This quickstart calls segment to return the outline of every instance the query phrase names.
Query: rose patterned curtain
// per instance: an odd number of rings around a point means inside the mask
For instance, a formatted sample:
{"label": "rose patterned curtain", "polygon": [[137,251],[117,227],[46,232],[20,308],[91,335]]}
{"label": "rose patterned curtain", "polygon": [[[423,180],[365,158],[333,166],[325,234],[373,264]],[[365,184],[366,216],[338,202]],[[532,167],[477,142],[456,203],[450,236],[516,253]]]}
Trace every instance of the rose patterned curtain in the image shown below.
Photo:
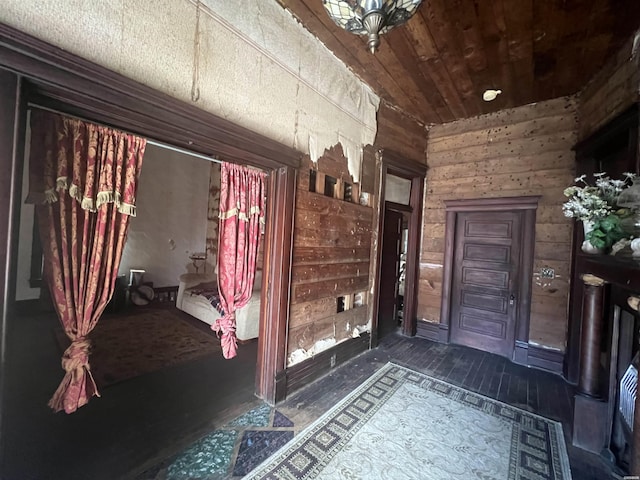
{"label": "rose patterned curtain", "polygon": [[31,114],[30,199],[35,203],[44,253],[44,273],[58,317],[71,344],[63,354],[62,366],[66,374],[48,405],[56,411],[71,413],[87,403],[92,396],[99,396],[89,365],[90,341],[88,336],[98,321],[113,293],[130,219],[135,213],[135,199],[138,179],[146,144],[145,139],[109,128],[34,109]]}
{"label": "rose patterned curtain", "polygon": [[225,314],[212,325],[212,329],[220,335],[224,358],[229,359],[235,357],[237,352],[235,312],[247,304],[252,294],[256,268],[256,263],[261,233],[261,225],[264,221],[265,203],[265,172],[224,162],[221,167],[221,178],[218,257],[218,287],[222,306]]}

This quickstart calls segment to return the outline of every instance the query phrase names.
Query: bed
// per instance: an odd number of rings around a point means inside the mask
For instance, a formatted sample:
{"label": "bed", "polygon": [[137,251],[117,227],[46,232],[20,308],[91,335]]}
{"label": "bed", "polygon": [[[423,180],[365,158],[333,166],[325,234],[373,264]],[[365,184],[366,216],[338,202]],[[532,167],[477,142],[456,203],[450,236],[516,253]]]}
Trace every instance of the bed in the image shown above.
{"label": "bed", "polygon": [[[214,305],[217,299],[209,300],[217,293],[216,274],[185,273],[178,278],[180,282],[176,299],[176,307],[181,310],[206,323],[212,325],[221,315]],[[247,305],[236,311],[236,336],[239,341],[246,341],[258,337],[259,329],[261,285],[261,271],[257,271],[252,295]]]}

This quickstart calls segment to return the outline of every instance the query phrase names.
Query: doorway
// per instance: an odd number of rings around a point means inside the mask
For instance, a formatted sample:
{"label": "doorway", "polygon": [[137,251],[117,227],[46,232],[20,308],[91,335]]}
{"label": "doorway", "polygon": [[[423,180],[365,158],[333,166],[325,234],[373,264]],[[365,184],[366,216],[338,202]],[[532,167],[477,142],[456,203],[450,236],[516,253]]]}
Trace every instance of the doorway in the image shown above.
{"label": "doorway", "polygon": [[448,340],[452,343],[463,345],[503,356],[525,364],[528,345],[532,267],[535,238],[535,214],[538,197],[517,197],[513,198],[446,201],[447,213],[441,325],[449,331]]}
{"label": "doorway", "polygon": [[[3,271],[3,310],[0,322],[0,357],[4,357],[6,326],[15,297],[12,285],[15,274],[18,236],[19,212],[16,206],[21,192],[18,172],[22,165],[23,154],[19,139],[23,138],[27,102],[123,130],[205,156],[218,156],[269,171],[269,203],[265,232],[263,277],[270,290],[263,289],[261,303],[261,328],[258,344],[258,360],[255,393],[269,403],[276,401],[276,380],[284,371],[286,352],[283,347],[288,317],[288,298],[296,170],[299,166],[301,155],[294,149],[233,124],[229,121],[157,91],[4,25],[0,25],[0,71],[3,75],[1,87],[11,104],[1,112],[0,123],[8,128],[2,132],[0,148],[9,153],[11,173],[3,178],[2,185],[12,192],[12,200],[3,211],[7,219],[0,234],[8,239],[8,260]],[[0,360],[0,370],[5,366]]]}
{"label": "doorway", "polygon": [[382,237],[381,275],[382,281],[380,287],[378,319],[378,338],[381,338],[395,330],[402,325],[404,313],[404,300],[406,277],[406,263],[409,215],[411,211],[410,207],[389,202],[385,202],[385,219]]}
{"label": "doorway", "polygon": [[374,268],[376,272],[373,288],[371,348],[377,345],[378,336],[386,335],[401,326],[401,330],[404,335],[411,336],[415,335],[417,322],[416,313],[417,308],[418,270],[424,184],[427,169],[425,165],[407,159],[396,153],[381,149],[376,154],[379,170],[378,238]]}

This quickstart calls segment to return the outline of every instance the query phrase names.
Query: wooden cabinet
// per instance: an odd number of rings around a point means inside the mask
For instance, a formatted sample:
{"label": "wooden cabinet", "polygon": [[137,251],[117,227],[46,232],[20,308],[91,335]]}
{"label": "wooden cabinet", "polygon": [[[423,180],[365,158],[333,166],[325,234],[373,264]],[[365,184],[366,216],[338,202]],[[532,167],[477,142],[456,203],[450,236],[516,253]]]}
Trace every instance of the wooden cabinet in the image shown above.
{"label": "wooden cabinet", "polygon": [[[621,178],[624,172],[640,172],[638,153],[638,105],[634,106],[623,113],[589,137],[576,145],[574,149],[576,153],[577,174],[587,174],[590,178],[593,173],[605,171],[613,178]],[[577,383],[579,374],[580,342],[583,282],[579,281],[581,275],[589,273],[584,261],[590,256],[582,254],[580,247],[584,239],[583,230],[580,222],[575,223],[573,238],[573,254],[571,276],[571,290],[569,310],[569,328],[564,372],[567,379],[573,383]]]}
{"label": "wooden cabinet", "polygon": [[[574,228],[568,339],[565,366],[565,376],[578,386],[574,407],[573,444],[582,448],[607,456],[623,470],[631,471],[634,456],[640,449],[640,442],[633,448],[633,433],[619,413],[620,381],[638,348],[638,331],[640,320],[639,314],[626,304],[629,296],[640,295],[640,261],[629,257],[612,257],[608,255],[588,255],[579,250],[583,240],[582,225],[577,221]],[[576,146],[577,173],[591,175],[597,172],[605,172],[613,178],[621,178],[624,172],[639,172],[638,145],[638,106],[635,105]]]}

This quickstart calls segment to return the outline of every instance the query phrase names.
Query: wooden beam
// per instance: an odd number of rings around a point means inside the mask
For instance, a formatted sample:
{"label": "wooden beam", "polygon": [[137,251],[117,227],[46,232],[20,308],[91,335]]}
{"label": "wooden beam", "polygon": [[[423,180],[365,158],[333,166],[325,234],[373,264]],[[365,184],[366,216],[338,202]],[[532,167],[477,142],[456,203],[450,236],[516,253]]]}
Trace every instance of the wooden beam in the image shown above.
{"label": "wooden beam", "polygon": [[269,176],[269,197],[264,257],[264,268],[263,275],[269,287],[261,290],[261,314],[256,375],[256,394],[272,405],[283,399],[285,394],[286,342],[290,299],[289,295],[290,289],[291,254],[293,239],[294,202],[296,182],[296,171],[289,167],[282,167]]}

